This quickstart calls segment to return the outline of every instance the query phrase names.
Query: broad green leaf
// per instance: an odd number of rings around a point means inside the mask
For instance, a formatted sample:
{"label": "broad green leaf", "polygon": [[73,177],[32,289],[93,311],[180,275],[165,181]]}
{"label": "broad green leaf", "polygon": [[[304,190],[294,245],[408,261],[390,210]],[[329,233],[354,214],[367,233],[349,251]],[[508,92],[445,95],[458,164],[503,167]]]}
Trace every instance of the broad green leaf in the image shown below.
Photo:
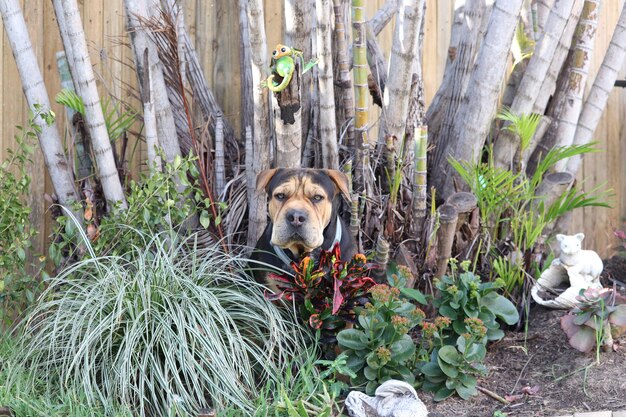
{"label": "broad green leaf", "polygon": [[428,302],[425,295],[420,291],[416,289],[410,288],[401,288],[401,293],[405,296],[413,300],[414,300],[423,305],[427,305],[429,303]]}
{"label": "broad green leaf", "polygon": [[494,292],[492,292],[484,296],[481,301],[481,305],[488,308],[495,315],[509,325],[515,325],[519,320],[519,315],[516,308],[510,300]]}
{"label": "broad green leaf", "polygon": [[[450,378],[455,378],[458,376],[459,372],[456,366],[447,363],[440,358],[438,358],[438,363],[440,367],[444,374]],[[455,388],[453,387],[447,386],[450,388]]]}
{"label": "broad green leaf", "polygon": [[456,387],[456,391],[457,393],[462,399],[467,400],[471,398],[473,396],[477,395],[477,390],[475,386],[469,386],[461,385]]}
{"label": "broad green leaf", "polygon": [[354,329],[346,329],[341,331],[337,335],[337,340],[340,346],[343,348],[358,350],[366,349],[367,345],[362,342],[362,338],[366,336],[362,331]]}
{"label": "broad green leaf", "polygon": [[436,391],[434,397],[434,401],[438,402],[446,399],[456,392],[445,387],[443,387]]}
{"label": "broad green leaf", "polygon": [[461,356],[457,350],[454,346],[446,345],[440,349],[438,354],[438,358],[451,365],[455,365],[459,366],[461,363]]}
{"label": "broad green leaf", "polygon": [[370,381],[376,380],[378,376],[377,371],[369,366],[365,366],[365,368],[363,369],[365,377]]}
{"label": "broad green leaf", "polygon": [[416,349],[415,344],[409,335],[404,334],[401,339],[393,343],[390,348],[392,355],[392,359],[397,362],[401,363],[405,361],[414,355]]}
{"label": "broad green leaf", "polygon": [[439,366],[438,363],[432,362],[428,362],[430,363],[427,363],[421,367],[421,373],[426,376],[429,377],[437,378],[441,377],[445,375]]}

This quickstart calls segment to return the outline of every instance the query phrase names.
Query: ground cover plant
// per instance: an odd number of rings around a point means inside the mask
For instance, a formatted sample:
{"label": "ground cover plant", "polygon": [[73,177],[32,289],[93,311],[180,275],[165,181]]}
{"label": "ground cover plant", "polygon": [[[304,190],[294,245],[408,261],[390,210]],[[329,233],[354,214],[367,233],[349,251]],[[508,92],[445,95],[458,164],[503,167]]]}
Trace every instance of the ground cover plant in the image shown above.
{"label": "ground cover plant", "polygon": [[15,361],[49,383],[61,383],[60,388],[77,387],[83,391],[88,404],[121,404],[144,414],[168,415],[176,410],[189,414],[202,407],[211,406],[219,408],[232,404],[247,412],[253,411],[252,399],[259,395],[259,384],[280,381],[287,359],[296,355],[307,346],[298,328],[276,307],[265,301],[261,288],[239,275],[241,260],[224,254],[215,246],[200,249],[193,239],[178,241],[174,232],[141,236],[143,244],[130,249],[122,255],[97,256],[87,244],[91,257],[76,263],[51,280],[42,298],[19,328],[23,340]]}

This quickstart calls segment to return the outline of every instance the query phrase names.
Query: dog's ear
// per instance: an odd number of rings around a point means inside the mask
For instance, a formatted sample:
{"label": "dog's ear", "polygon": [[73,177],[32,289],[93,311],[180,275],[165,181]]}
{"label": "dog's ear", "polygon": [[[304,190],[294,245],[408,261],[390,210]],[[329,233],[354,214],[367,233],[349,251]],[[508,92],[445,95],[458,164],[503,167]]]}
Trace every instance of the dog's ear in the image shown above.
{"label": "dog's ear", "polygon": [[332,169],[327,169],[323,171],[325,171],[329,177],[335,184],[347,202],[351,202],[350,187],[349,180],[346,174],[341,171]]}
{"label": "dog's ear", "polygon": [[267,191],[267,186],[268,188],[269,183],[275,174],[277,170],[278,169],[267,169],[269,170],[264,170],[260,172],[257,176],[256,183],[256,190],[258,191],[263,190]]}

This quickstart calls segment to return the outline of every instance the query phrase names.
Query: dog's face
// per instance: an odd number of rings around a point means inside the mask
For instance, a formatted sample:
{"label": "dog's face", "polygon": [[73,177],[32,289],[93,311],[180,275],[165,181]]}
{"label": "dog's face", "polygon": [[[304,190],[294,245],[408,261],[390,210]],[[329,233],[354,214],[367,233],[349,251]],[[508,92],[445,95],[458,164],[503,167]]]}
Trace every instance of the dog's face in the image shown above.
{"label": "dog's face", "polygon": [[280,168],[263,171],[257,176],[257,189],[265,189],[268,194],[268,210],[272,225],[271,243],[281,248],[291,250],[295,255],[311,251],[321,246],[324,240],[324,230],[336,214],[335,210],[340,193],[349,198],[349,189],[348,178],[342,172],[335,170],[301,169],[284,169]]}

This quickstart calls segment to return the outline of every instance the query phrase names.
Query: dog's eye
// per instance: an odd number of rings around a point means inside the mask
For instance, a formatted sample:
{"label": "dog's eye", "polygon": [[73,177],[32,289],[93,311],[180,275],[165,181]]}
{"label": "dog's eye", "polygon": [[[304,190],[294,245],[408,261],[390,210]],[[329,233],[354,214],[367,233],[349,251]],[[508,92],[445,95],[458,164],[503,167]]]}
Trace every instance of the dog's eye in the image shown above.
{"label": "dog's eye", "polygon": [[281,201],[285,199],[285,194],[283,193],[278,193],[274,195],[275,199],[280,200],[281,200]]}
{"label": "dog's eye", "polygon": [[313,196],[312,199],[315,202],[321,202],[324,198],[323,196],[318,194],[318,195]]}

